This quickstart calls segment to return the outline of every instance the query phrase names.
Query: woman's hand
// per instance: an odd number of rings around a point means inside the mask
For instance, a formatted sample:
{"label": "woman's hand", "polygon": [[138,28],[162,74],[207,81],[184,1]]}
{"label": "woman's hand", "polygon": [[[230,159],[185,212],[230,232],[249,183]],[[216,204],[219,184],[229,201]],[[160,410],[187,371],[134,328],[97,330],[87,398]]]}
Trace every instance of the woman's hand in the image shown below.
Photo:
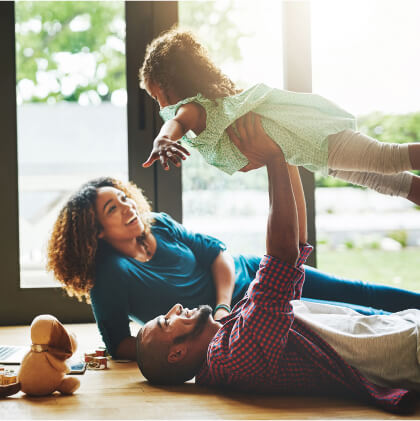
{"label": "woman's hand", "polygon": [[272,159],[280,154],[282,156],[283,154],[280,148],[265,132],[261,124],[261,117],[251,112],[235,121],[235,126],[238,133],[237,135],[234,129],[233,125],[227,128],[227,132],[231,141],[235,144],[243,155],[248,159],[249,163],[239,171],[243,172],[247,172],[265,165]]}
{"label": "woman's hand", "polygon": [[175,141],[164,135],[160,135],[155,138],[153,144],[153,148],[150,155],[146,161],[141,165],[146,168],[151,166],[156,160],[160,160],[161,164],[165,170],[169,170],[169,165],[168,160],[172,162],[176,167],[181,167],[181,160],[185,160],[186,156],[190,155],[189,151],[176,141]]}
{"label": "woman's hand", "polygon": [[213,317],[214,320],[219,320],[226,316],[230,314],[229,311],[223,308],[219,308],[215,313]]}

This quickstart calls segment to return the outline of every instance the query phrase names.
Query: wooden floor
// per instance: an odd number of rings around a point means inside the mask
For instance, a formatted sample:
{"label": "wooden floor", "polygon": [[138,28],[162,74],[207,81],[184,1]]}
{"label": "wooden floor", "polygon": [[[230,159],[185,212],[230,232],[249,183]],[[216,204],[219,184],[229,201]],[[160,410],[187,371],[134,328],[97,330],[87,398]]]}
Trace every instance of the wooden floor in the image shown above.
{"label": "wooden floor", "polygon": [[[82,387],[72,396],[62,396],[58,394],[41,398],[29,398],[21,392],[11,397],[0,400],[0,419],[391,419],[402,418],[371,407],[350,401],[324,398],[296,397],[267,397],[221,392],[199,387],[190,382],[180,387],[157,388],[148,384],[141,375],[135,363],[120,363],[109,361],[109,369],[102,371],[88,371],[80,378]],[[65,326],[76,333],[79,343],[79,352],[89,352],[102,344],[95,325],[91,324]],[[13,344],[22,345],[29,344],[29,327],[0,327],[0,344]],[[420,407],[416,414],[403,419],[420,419]]]}

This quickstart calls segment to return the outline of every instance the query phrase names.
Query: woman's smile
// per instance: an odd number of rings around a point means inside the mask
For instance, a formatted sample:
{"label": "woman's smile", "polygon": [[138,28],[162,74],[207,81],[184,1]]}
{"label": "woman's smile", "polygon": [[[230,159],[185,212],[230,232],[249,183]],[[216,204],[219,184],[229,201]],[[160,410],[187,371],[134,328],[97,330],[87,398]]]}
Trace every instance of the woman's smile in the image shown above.
{"label": "woman's smile", "polygon": [[138,222],[138,216],[139,215],[135,214],[134,215],[130,217],[130,218],[126,224],[124,225],[131,225],[137,222]]}

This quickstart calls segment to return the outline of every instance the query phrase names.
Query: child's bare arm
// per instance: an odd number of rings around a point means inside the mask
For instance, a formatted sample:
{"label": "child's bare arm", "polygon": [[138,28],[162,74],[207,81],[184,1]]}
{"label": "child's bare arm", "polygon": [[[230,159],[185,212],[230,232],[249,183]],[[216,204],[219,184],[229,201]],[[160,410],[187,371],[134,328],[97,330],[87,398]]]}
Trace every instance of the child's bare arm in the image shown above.
{"label": "child's bare arm", "polygon": [[158,158],[165,170],[169,170],[168,160],[178,167],[180,166],[180,160],[186,160],[186,155],[190,155],[190,152],[177,142],[180,139],[190,130],[194,131],[196,135],[200,134],[205,128],[205,112],[203,108],[197,104],[193,103],[189,103],[181,106],[174,118],[165,122],[153,143],[153,149],[148,159],[143,163],[143,167],[150,167]]}

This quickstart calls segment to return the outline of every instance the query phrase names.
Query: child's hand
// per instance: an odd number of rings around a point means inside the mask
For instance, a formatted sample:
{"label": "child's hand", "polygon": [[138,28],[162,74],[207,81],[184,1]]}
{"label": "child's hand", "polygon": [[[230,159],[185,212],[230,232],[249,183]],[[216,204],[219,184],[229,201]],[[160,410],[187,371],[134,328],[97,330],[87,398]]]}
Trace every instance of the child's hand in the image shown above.
{"label": "child's hand", "polygon": [[170,169],[168,162],[168,158],[175,166],[180,167],[181,165],[181,160],[185,160],[186,156],[190,156],[190,152],[179,143],[171,139],[166,136],[158,136],[153,143],[153,148],[151,153],[147,160],[141,165],[146,168],[151,166],[155,161],[160,160],[161,164],[166,171]]}

